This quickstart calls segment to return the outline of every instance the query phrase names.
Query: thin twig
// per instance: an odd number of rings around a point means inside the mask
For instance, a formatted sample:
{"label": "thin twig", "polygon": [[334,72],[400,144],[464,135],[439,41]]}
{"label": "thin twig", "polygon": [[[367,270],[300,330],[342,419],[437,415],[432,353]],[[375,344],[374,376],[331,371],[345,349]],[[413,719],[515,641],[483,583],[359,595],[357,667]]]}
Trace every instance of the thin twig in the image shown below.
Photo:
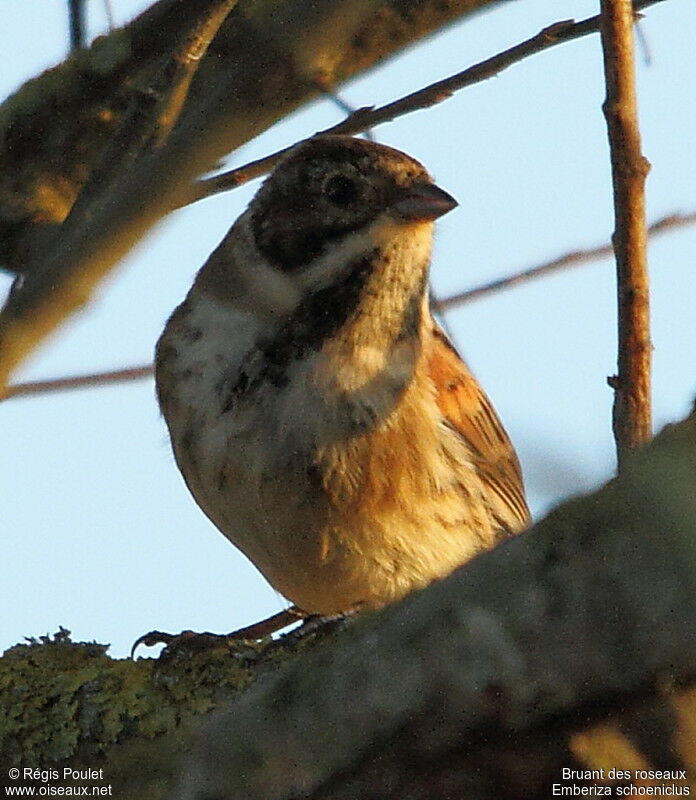
{"label": "thin twig", "polygon": [[429,299],[430,307],[435,314],[437,321],[451,342],[456,346],[458,345],[456,337],[447,317],[442,308],[442,302],[438,297],[434,290],[432,276],[429,283]]}
{"label": "thin twig", "polygon": [[107,20],[108,30],[111,31],[115,28],[115,21],[113,11],[111,5],[111,0],[103,0],[104,4],[104,8]]}
{"label": "thin twig", "polygon": [[222,24],[239,0],[218,0],[201,18],[188,34],[183,45],[168,63],[168,74],[164,74],[163,79],[168,91],[167,102],[163,104],[152,144],[157,148],[164,143],[181,113],[193,78],[203,57]]}
{"label": "thin twig", "polygon": [[[441,312],[507,288],[511,288],[566,268],[581,265],[614,254],[614,247],[611,243],[580,250],[575,250],[544,263],[450,296],[436,302],[434,308]],[[665,216],[649,226],[648,231],[651,238],[672,230],[696,224],[696,211],[688,214],[677,213]]]}
{"label": "thin twig", "polygon": [[[413,111],[426,109],[447,99],[456,91],[498,75],[502,71],[530,56],[539,53],[556,45],[598,32],[601,18],[597,15],[576,23],[570,20],[556,22],[529,39],[449,77],[409,94],[378,108],[370,107],[360,108],[339,123],[314,135],[339,134],[352,135],[402,116]],[[192,187],[191,196],[184,199],[183,204],[193,203],[208,196],[233,189],[270,171],[286,153],[292,150],[291,146],[227,172],[199,181]],[[633,7],[637,11],[664,0],[636,0]]]}
{"label": "thin twig", "polygon": [[[583,250],[576,250],[538,266],[518,272],[506,277],[439,300],[431,292],[431,305],[435,311],[441,313],[455,307],[507,288],[511,288],[560,270],[567,267],[580,265],[613,254],[613,247],[610,243]],[[9,387],[5,396],[1,400],[31,395],[79,389],[128,382],[150,377],[154,372],[152,364],[90,374],[15,384]],[[648,228],[651,237],[690,225],[696,224],[696,212],[686,214],[677,213],[665,216],[654,223]]]}
{"label": "thin twig", "polygon": [[74,51],[83,47],[85,43],[85,29],[84,6],[85,0],[68,0],[69,27],[70,31],[70,50]]}
{"label": "thin twig", "polygon": [[634,13],[630,0],[601,0],[602,20],[601,35],[607,96],[603,106],[609,137],[614,196],[615,228],[613,239],[617,268],[618,318],[618,375],[609,380],[614,389],[613,428],[620,469],[630,453],[652,436],[651,405],[651,353],[645,200],[645,180],[650,166],[642,154],[637,109],[633,35]]}
{"label": "thin twig", "polygon": [[[340,110],[349,115],[355,113],[356,108],[345,100],[320,76],[315,76],[314,83],[326,97],[332,101]],[[375,141],[375,137],[370,129],[366,129],[363,134],[368,141]]]}
{"label": "thin twig", "polygon": [[141,366],[90,374],[22,383],[10,386],[2,400],[10,399],[16,397],[72,390],[88,387],[95,387],[133,381],[148,377],[153,374],[153,365],[148,365]]}
{"label": "thin twig", "polygon": [[645,67],[651,67],[653,62],[650,44],[641,24],[642,19],[640,15],[637,15],[639,19],[636,19],[635,28],[636,39],[641,49],[643,57],[643,63]]}

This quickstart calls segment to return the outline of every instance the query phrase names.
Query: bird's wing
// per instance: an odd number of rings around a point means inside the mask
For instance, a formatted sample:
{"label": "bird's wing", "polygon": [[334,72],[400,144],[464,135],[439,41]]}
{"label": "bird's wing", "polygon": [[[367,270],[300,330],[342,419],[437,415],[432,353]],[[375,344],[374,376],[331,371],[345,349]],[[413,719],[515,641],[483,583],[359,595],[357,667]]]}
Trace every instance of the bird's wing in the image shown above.
{"label": "bird's wing", "polygon": [[434,323],[435,344],[429,363],[430,374],[435,385],[438,405],[449,426],[465,440],[471,451],[474,464],[483,482],[491,491],[491,511],[503,531],[515,533],[529,524],[530,516],[525,498],[523,481],[519,461],[507,434],[488,397],[440,328]]}

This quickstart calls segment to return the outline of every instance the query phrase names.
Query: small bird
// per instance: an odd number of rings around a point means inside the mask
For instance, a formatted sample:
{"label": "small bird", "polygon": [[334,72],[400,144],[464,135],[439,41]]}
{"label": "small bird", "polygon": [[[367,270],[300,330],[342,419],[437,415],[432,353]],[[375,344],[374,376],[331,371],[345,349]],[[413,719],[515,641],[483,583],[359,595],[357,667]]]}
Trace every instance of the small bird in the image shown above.
{"label": "small bird", "polygon": [[156,382],[159,401],[171,438],[175,459],[195,500],[220,531],[248,556],[275,589],[307,614],[329,615],[385,605],[437,579],[529,523],[519,461],[491,403],[430,313],[428,279],[434,220],[453,209],[457,201],[435,185],[424,167],[410,156],[386,146],[344,136],[322,136],[300,143],[276,168],[197,275],[192,288],[168,321],[156,348]]}

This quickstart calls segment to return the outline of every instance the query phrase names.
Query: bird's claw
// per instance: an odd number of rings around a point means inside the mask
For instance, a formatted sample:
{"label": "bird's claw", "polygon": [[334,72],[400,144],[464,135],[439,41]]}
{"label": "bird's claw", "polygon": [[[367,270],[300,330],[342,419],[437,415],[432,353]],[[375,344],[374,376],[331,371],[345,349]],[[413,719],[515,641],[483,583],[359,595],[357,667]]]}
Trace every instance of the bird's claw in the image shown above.
{"label": "bird's claw", "polygon": [[307,616],[303,611],[292,605],[291,607],[257,623],[237,630],[227,634],[216,634],[209,632],[198,633],[190,630],[183,631],[179,634],[173,634],[155,630],[141,636],[136,640],[131,649],[130,657],[133,658],[137,648],[142,645],[150,647],[160,644],[165,644],[164,654],[171,655],[176,651],[184,649],[191,652],[198,652],[218,646],[229,646],[233,643],[248,641],[256,641],[267,638],[273,633],[293,624]]}

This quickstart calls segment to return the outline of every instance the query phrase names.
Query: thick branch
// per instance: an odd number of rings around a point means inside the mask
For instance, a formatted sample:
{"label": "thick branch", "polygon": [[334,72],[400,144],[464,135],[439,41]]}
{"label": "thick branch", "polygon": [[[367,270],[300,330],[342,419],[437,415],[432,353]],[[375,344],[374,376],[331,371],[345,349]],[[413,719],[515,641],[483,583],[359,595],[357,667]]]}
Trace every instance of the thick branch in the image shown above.
{"label": "thick branch", "polygon": [[[253,88],[246,75],[224,75],[189,111],[187,118],[173,133],[172,140],[138,168],[123,172],[98,209],[90,210],[88,225],[74,236],[58,239],[59,247],[47,247],[44,240],[29,265],[35,264],[18,290],[12,293],[0,317],[0,389],[7,386],[8,379],[21,360],[68,315],[86,303],[95,284],[160,217],[186,200],[190,180],[207,169],[228,149],[232,138],[244,142],[278,116],[277,86],[272,87],[272,97],[266,102]],[[307,29],[304,18],[302,31],[293,30],[292,20],[281,14],[272,16],[272,26],[282,25],[286,45],[296,47],[293,63],[300,82],[316,91],[316,65],[308,78],[307,53],[316,52],[315,42],[321,41],[324,51],[332,45],[343,45],[362,19],[352,19],[353,27],[336,25],[342,14],[364,10],[362,0],[345,0],[346,7],[307,11],[310,17],[319,15],[316,27]],[[573,39],[597,27],[594,20],[578,23],[559,23],[518,48],[515,58],[544,48],[543,41]],[[248,59],[262,58],[265,74],[272,73],[279,54],[274,37],[267,29],[265,38],[252,48]],[[512,57],[510,52],[478,66],[476,80],[496,72]],[[410,97],[376,110],[383,120],[414,106]],[[372,114],[360,111],[348,118],[348,128],[359,120],[361,130],[373,124]],[[431,103],[452,89],[450,79],[428,89]],[[230,98],[243,102],[238,114],[230,105]],[[475,79],[461,74],[455,78],[460,82]],[[256,29],[246,31],[253,40],[259,35]],[[640,0],[643,7],[660,0]],[[288,64],[287,53],[282,51],[281,60]],[[231,90],[233,84],[237,90],[236,96]]]}
{"label": "thick branch", "polygon": [[167,101],[160,104],[161,109],[152,140],[153,146],[161,147],[181,115],[193,78],[203,58],[220,27],[239,0],[215,0],[186,37],[183,45],[168,64],[171,74],[166,76],[166,85]]}
{"label": "thick branch", "polygon": [[20,282],[15,285],[0,316],[0,348],[5,375],[0,370],[0,388],[5,385],[7,375],[35,345],[49,333],[65,316],[85,303],[92,286],[105,271],[109,246],[119,253],[118,218],[111,217],[114,197],[132,194],[130,183],[136,173],[135,166],[144,160],[149,151],[163,146],[181,112],[193,75],[217,30],[237,0],[206,0],[200,4],[197,14],[188,19],[183,41],[163,62],[133,96],[129,109],[116,132],[104,149],[59,230],[35,246]]}
{"label": "thick branch", "polygon": [[667,431],[627,465],[619,478],[591,496],[566,503],[526,533],[469,563],[453,576],[377,616],[360,620],[353,633],[331,647],[323,647],[267,681],[256,685],[205,724],[191,758],[185,760],[177,800],[291,800],[352,800],[475,798],[483,799],[552,797],[551,784],[561,782],[561,767],[589,768],[682,767],[695,763],[696,742],[687,732],[694,721],[689,700],[681,711],[682,733],[678,733],[677,696],[661,693],[657,686],[695,687],[696,675],[696,415]]}
{"label": "thick branch", "polygon": [[56,241],[47,241],[24,266],[23,274],[25,278],[17,293],[28,295],[33,286],[50,282],[52,289],[61,285],[60,269],[70,270],[71,254],[89,234],[92,219],[108,200],[110,193],[120,186],[135,162],[151,148],[162,146],[180,115],[193,77],[213,37],[237,0],[205,0],[197,15],[187,20],[189,27],[183,40],[172,54],[164,59],[133,95],[129,108],[115,133],[104,149],[56,235]]}
{"label": "thick branch", "polygon": [[614,192],[615,230],[613,239],[617,266],[618,318],[618,375],[611,382],[615,391],[613,415],[613,426],[620,469],[628,455],[652,436],[651,403],[651,353],[645,200],[645,180],[650,166],[642,154],[638,122],[633,41],[634,12],[630,0],[601,0],[602,18],[601,34],[607,95],[603,108],[608,128]]}
{"label": "thick branch", "polygon": [[[129,104],[167,56],[180,49],[188,27],[210,4],[210,0],[160,0],[135,20],[77,52],[65,62],[24,85],[0,107],[0,267],[26,273],[26,255],[41,230],[61,223],[106,143],[118,127]],[[498,0],[425,0],[414,7],[412,0],[289,0],[280,8],[263,0],[242,0],[221,29],[191,89],[192,97],[202,100],[212,90],[217,93],[215,114],[229,112],[223,155],[247,140],[242,134],[251,117],[259,132],[323,90],[330,88],[455,19],[480,8],[494,6]],[[191,123],[194,144],[206,122],[198,102],[184,108],[184,125]]]}

